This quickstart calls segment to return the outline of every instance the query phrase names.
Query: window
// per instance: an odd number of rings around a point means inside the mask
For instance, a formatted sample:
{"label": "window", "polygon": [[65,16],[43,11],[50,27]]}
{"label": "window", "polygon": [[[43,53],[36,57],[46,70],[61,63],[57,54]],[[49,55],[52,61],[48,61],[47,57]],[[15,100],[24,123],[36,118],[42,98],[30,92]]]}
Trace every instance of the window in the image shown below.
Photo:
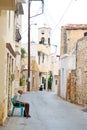
{"label": "window", "polygon": [[44,34],[44,30],[42,30],[41,32],[42,36]]}
{"label": "window", "polygon": [[44,53],[42,56],[42,63],[44,63]]}
{"label": "window", "polygon": [[48,38],[48,45],[50,45],[50,38]]}
{"label": "window", "polygon": [[44,44],[45,40],[45,38],[43,36],[41,39],[41,43]]}
{"label": "window", "polygon": [[64,36],[64,48],[63,52],[64,54],[67,53],[67,36],[66,31],[65,29]]}
{"label": "window", "polygon": [[84,36],[87,36],[87,32],[86,33],[85,31]]}
{"label": "window", "polygon": [[38,64],[40,64],[40,52],[38,52]]}
{"label": "window", "polygon": [[57,85],[57,80],[55,80],[55,85]]}

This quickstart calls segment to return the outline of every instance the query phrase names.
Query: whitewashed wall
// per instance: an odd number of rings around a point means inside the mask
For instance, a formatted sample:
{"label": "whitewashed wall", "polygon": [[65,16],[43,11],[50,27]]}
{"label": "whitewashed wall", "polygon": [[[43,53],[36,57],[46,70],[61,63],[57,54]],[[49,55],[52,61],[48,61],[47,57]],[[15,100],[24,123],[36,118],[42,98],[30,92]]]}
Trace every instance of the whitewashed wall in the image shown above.
{"label": "whitewashed wall", "polygon": [[60,67],[61,73],[61,77],[60,81],[61,79],[60,92],[60,96],[66,99],[66,93],[67,85],[66,87],[67,78],[67,74],[68,70],[72,70],[76,68],[76,59],[75,55],[70,55],[66,54],[60,57]]}

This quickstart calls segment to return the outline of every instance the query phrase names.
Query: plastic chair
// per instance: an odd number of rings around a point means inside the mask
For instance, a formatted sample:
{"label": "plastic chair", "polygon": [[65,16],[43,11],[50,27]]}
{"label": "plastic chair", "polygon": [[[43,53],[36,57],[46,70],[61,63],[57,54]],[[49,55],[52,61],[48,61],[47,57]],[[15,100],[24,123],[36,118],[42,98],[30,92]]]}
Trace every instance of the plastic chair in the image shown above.
{"label": "plastic chair", "polygon": [[14,113],[14,109],[17,108],[21,109],[20,110],[20,115],[22,118],[23,114],[23,107],[19,101],[19,106],[14,106],[14,100],[15,102],[14,98],[11,98],[11,103],[12,101],[13,106],[11,114],[12,117]]}

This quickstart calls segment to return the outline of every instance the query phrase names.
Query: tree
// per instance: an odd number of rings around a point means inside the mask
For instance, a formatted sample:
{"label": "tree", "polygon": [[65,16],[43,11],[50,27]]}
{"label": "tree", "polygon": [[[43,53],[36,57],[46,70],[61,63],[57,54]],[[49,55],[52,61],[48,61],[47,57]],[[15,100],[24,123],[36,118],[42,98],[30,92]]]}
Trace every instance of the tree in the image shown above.
{"label": "tree", "polygon": [[25,80],[22,76],[20,79],[20,86],[25,86]]}
{"label": "tree", "polygon": [[21,48],[21,58],[24,58],[26,53],[26,50],[23,48]]}
{"label": "tree", "polygon": [[[25,78],[23,77],[23,73],[21,78],[20,76],[20,86],[25,86]],[[21,48],[21,57],[22,61],[24,57],[25,59],[25,56],[26,52],[24,48]],[[21,74],[23,72],[23,68],[21,68]]]}

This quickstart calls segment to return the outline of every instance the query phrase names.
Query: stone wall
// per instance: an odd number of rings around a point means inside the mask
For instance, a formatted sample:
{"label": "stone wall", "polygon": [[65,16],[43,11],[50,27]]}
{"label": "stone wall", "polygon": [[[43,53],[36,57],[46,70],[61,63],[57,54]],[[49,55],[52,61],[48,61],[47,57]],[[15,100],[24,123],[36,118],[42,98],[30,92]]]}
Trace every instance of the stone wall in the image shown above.
{"label": "stone wall", "polygon": [[85,37],[83,38],[77,41],[79,42],[75,43],[77,44],[76,59],[76,70],[73,70],[69,71],[69,73],[67,79],[67,100],[73,103],[75,103],[81,105],[87,105],[87,38]]}
{"label": "stone wall", "polygon": [[76,72],[77,71],[73,70],[69,72],[67,80],[67,100],[73,103],[76,103]]}
{"label": "stone wall", "polygon": [[[85,27],[84,25],[85,29],[82,29],[81,25],[79,28],[80,29],[74,29],[73,27],[70,29],[66,28],[66,26],[62,26],[61,33],[61,45],[60,52],[62,56],[65,52],[66,53],[68,54],[72,53],[74,46],[75,48],[75,42],[76,44],[77,40],[83,37],[85,32],[87,32],[87,30],[86,25]],[[66,51],[67,52],[64,51],[65,49]]]}
{"label": "stone wall", "polygon": [[77,44],[77,58],[76,73],[77,77],[76,82],[76,90],[77,88],[76,96],[76,100],[78,104],[80,104],[85,105],[87,102],[87,37],[84,37],[84,38],[78,41]]}
{"label": "stone wall", "polygon": [[[82,105],[83,105],[87,104],[87,36],[83,37],[85,32],[87,32],[87,25],[79,25],[81,26],[75,25],[71,25],[73,26],[67,26],[69,27],[64,26],[62,27],[61,34],[61,47],[60,52],[61,52],[60,56],[63,56],[64,54],[73,55],[73,54],[76,55],[76,69],[75,67],[73,71],[72,69],[70,70],[68,69],[67,83],[67,89],[66,96],[68,101]],[[76,28],[73,27],[75,26]]]}

